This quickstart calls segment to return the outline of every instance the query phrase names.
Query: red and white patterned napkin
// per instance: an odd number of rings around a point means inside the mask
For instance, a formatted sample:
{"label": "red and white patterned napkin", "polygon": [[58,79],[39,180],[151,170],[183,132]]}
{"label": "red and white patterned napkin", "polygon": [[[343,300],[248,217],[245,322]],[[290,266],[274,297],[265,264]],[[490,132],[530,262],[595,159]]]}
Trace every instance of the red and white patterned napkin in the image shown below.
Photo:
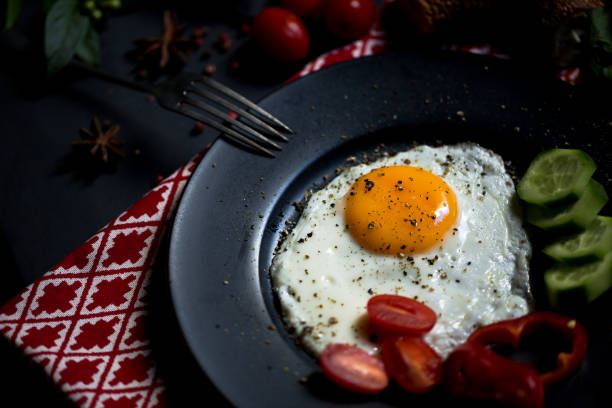
{"label": "red and white patterned napkin", "polygon": [[[125,212],[105,226],[90,239],[0,309],[0,332],[30,358],[41,366],[68,398],[82,407],[125,408],[164,408],[164,380],[156,371],[156,361],[150,357],[152,349],[145,327],[148,310],[147,305],[156,300],[148,296],[147,290],[153,270],[152,266],[162,237],[168,226],[187,180],[206,151],[205,149],[148,193]],[[383,31],[376,25],[367,36],[346,46],[322,55],[305,66],[292,80],[341,61],[384,52],[388,44]],[[495,55],[496,51],[486,45],[461,49],[474,53]],[[574,84],[579,74],[578,70],[568,70],[557,76]]]}

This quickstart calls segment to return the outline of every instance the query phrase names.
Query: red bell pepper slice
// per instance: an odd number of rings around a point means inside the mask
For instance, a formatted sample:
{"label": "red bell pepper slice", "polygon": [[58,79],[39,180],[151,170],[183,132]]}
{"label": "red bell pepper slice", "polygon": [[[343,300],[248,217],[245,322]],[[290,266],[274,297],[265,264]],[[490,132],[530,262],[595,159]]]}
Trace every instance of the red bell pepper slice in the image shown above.
{"label": "red bell pepper slice", "polygon": [[528,365],[502,356],[479,344],[467,342],[457,347],[448,357],[444,364],[444,384],[451,392],[457,396],[485,400],[495,400],[505,405],[517,407],[532,408],[542,408],[544,404],[544,386],[538,372]]}
{"label": "red bell pepper slice", "polygon": [[502,321],[479,328],[468,338],[468,342],[484,346],[496,344],[512,346],[518,348],[520,341],[536,329],[550,329],[566,337],[571,343],[571,351],[559,351],[556,361],[556,369],[540,374],[542,382],[547,385],[563,379],[578,369],[585,356],[587,347],[587,334],[582,325],[572,318],[550,312],[543,311],[531,313],[519,318]]}

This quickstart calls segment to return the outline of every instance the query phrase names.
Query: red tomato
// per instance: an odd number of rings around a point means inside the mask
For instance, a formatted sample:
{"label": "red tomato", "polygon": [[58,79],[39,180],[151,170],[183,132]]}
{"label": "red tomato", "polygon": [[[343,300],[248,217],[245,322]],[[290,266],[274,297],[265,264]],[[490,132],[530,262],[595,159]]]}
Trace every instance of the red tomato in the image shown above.
{"label": "red tomato", "polygon": [[336,343],[328,345],[319,357],[319,362],[324,373],[330,380],[341,387],[350,391],[367,394],[371,394],[379,392],[383,390],[387,387],[389,380],[384,364],[378,359],[370,355],[362,349],[345,344]]}
{"label": "red tomato", "polygon": [[409,333],[410,334],[419,334],[427,332],[434,326],[437,318],[435,312],[427,306],[411,298],[395,295],[378,295],[373,297],[368,301],[367,310],[371,322],[378,328],[384,331]]}
{"label": "red tomato", "polygon": [[323,18],[328,28],[335,36],[348,40],[354,40],[359,38],[368,33],[370,28],[374,22],[376,17],[376,7],[373,0],[327,0],[323,3],[322,12]]}
{"label": "red tomato", "polygon": [[410,392],[415,393],[425,393],[429,391],[442,380],[442,361],[439,355],[419,336],[407,336],[389,336],[383,339],[381,347],[382,357],[386,368],[390,375],[401,387]]}
{"label": "red tomato", "polygon": [[281,6],[284,8],[293,12],[299,16],[312,17],[318,15],[320,11],[321,5],[324,0],[281,0]]}
{"label": "red tomato", "polygon": [[251,34],[253,39],[264,52],[279,62],[288,63],[294,63],[303,59],[307,54],[309,50],[310,42],[308,33],[303,23],[299,17],[290,11],[276,7],[266,7],[257,15],[253,23]]}

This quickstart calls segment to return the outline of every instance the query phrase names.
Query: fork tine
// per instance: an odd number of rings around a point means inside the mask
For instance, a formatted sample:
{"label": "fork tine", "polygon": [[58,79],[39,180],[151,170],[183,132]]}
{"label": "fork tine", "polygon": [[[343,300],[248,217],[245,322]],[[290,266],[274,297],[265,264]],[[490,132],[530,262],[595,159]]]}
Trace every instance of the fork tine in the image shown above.
{"label": "fork tine", "polygon": [[231,129],[216,121],[205,116],[198,112],[189,109],[181,108],[175,109],[175,111],[214,128],[231,138],[233,138],[240,142],[247,144],[256,150],[272,158],[277,157],[272,152],[249,138]]}
{"label": "fork tine", "polygon": [[257,117],[227,100],[211,92],[196,86],[197,82],[189,86],[188,90],[223,106],[231,111],[235,112],[240,116],[245,118],[259,126],[284,141],[288,141],[287,138],[275,129]]}
{"label": "fork tine", "polygon": [[265,117],[286,131],[293,134],[294,132],[286,125],[266,111],[248,99],[222,84],[216,81],[209,77],[202,77],[201,82],[227,95],[247,106]]}
{"label": "fork tine", "polygon": [[184,102],[199,108],[213,115],[225,120],[241,129],[245,132],[258,139],[274,147],[279,150],[282,150],[280,146],[259,132],[246,125],[245,124],[230,117],[227,114],[204,102],[185,96],[182,102]]}

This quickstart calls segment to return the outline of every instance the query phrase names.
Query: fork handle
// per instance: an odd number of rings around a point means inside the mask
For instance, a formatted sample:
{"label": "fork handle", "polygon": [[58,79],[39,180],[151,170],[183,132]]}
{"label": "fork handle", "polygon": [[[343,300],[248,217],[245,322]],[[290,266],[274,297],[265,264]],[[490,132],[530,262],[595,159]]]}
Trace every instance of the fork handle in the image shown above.
{"label": "fork handle", "polygon": [[138,91],[151,94],[154,92],[152,87],[121,78],[103,71],[97,68],[92,67],[82,62],[75,60],[71,60],[70,66],[74,67],[80,70],[88,73],[100,79]]}

